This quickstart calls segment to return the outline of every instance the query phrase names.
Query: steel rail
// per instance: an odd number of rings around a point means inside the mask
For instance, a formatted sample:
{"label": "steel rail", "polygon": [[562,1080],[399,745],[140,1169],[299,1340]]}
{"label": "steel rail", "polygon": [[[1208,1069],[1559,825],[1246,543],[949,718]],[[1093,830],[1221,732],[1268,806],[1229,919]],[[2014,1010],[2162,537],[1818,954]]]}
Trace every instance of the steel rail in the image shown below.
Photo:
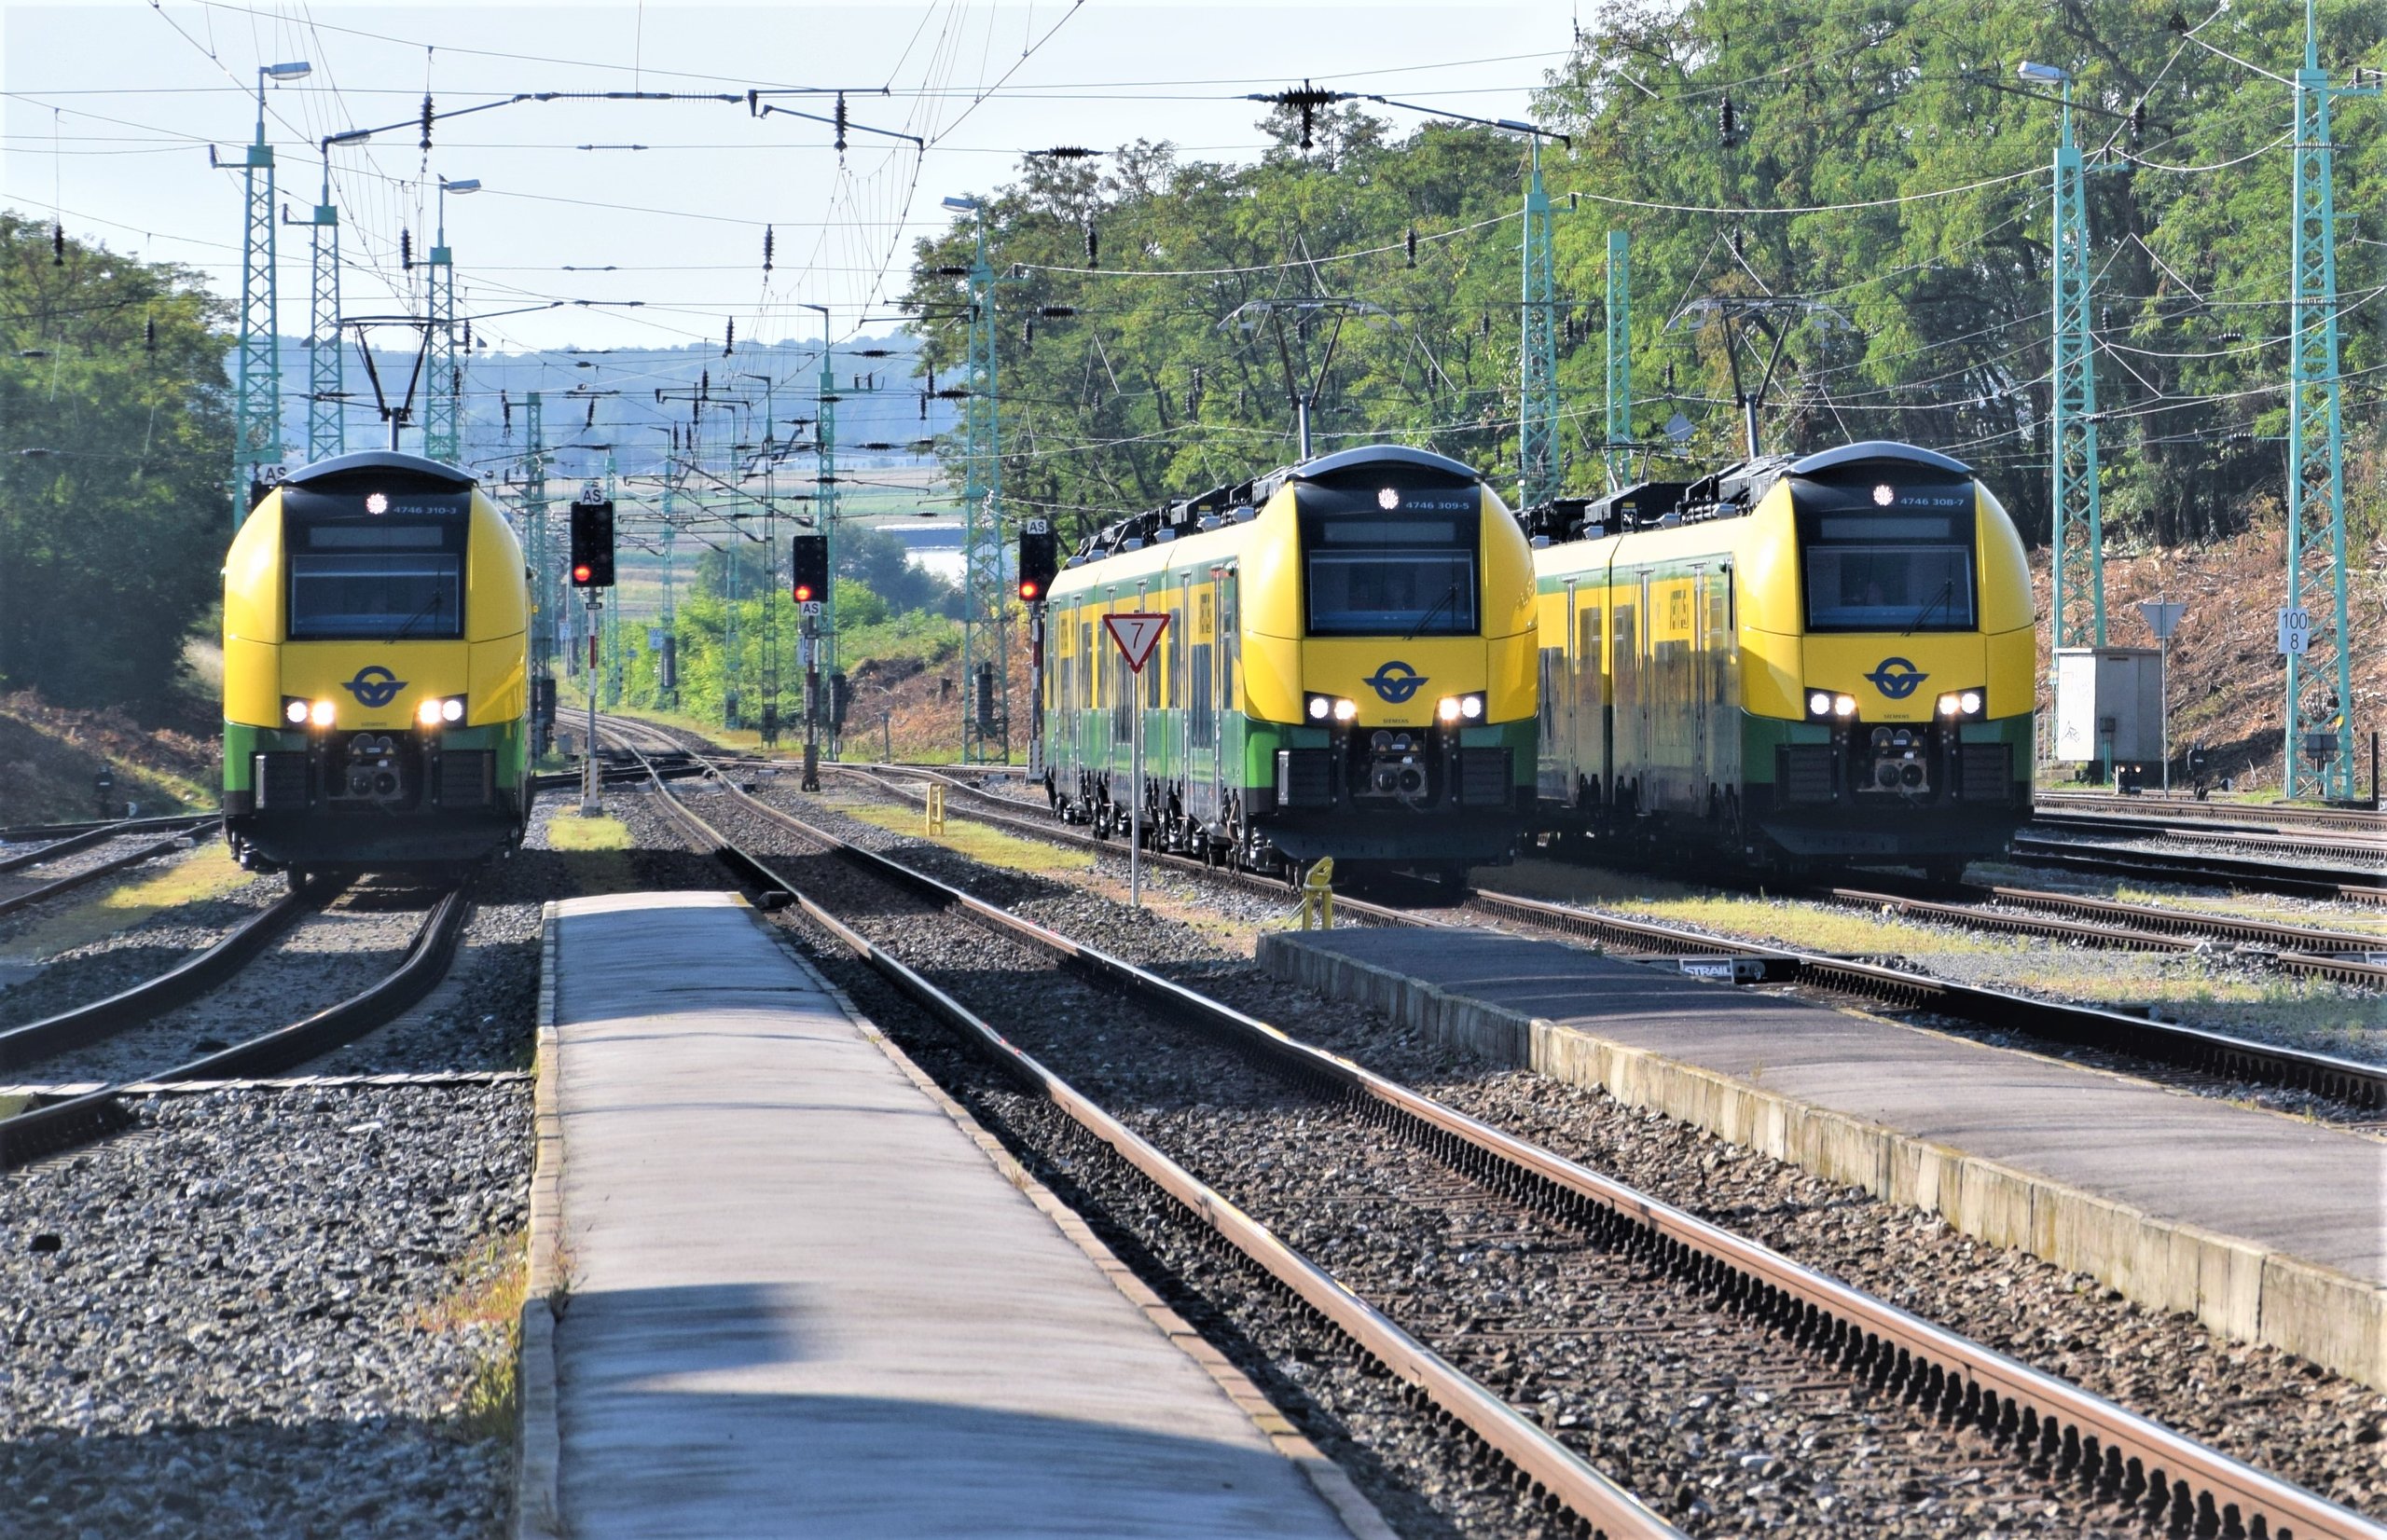
{"label": "steel rail", "polygon": [[112,996],[0,1033],[0,1071],[11,1071],[50,1055],[89,1045],[148,1021],[207,992],[239,971],[301,914],[330,901],[346,884],[323,882],[294,889],[233,928],[211,946],[159,975]]}
{"label": "steel rail", "polygon": [[2026,832],[2012,838],[2010,859],[2027,864],[2187,884],[2256,888],[2297,895],[2369,903],[2387,902],[2387,889],[2378,873],[2307,868],[2299,871],[2271,860],[2211,852],[2155,851],[2035,835]]}
{"label": "steel rail", "polygon": [[2002,887],[1986,890],[1998,901],[2087,918],[2052,918],[2044,914],[2013,914],[1881,891],[1833,887],[1821,890],[1830,901],[1848,906],[1893,911],[1904,916],[1958,925],[1968,928],[2063,940],[2089,946],[2191,953],[2206,950],[2217,940],[2261,944],[2261,959],[2281,969],[2374,988],[2387,987],[2387,963],[2330,956],[2339,950],[2387,955],[2387,937],[2362,937],[2350,933],[2311,931],[2257,921],[2201,923],[2201,916],[2135,904]]}
{"label": "steel rail", "polygon": [[0,1120],[0,1171],[18,1168],[130,1127],[138,1120],[123,1104],[131,1086],[155,1081],[238,1079],[269,1076],[343,1046],[397,1017],[426,996],[448,974],[471,905],[464,886],[449,888],[428,913],[398,967],[364,991],[310,1016],[163,1072],[121,1082]]}
{"label": "steel rail", "polygon": [[2298,827],[2336,831],[2373,832],[2387,839],[2387,813],[2350,807],[2276,804],[2267,804],[2170,800],[2156,796],[2120,796],[2105,793],[2055,792],[2041,791],[2033,797],[2034,809],[2063,815],[2091,815],[2148,821],[2179,820],[2201,824],[2227,824],[2259,832]]}
{"label": "steel rail", "polygon": [[0,873],[12,872],[89,847],[129,833],[147,832],[191,832],[205,824],[218,821],[218,815],[209,814],[115,821],[80,828],[65,827],[62,837],[30,850],[0,857]]}
{"label": "steel rail", "polygon": [[2375,865],[2387,864],[2387,840],[2376,835],[2351,839],[2288,832],[2259,830],[2233,826],[2213,827],[2160,819],[2104,814],[2059,814],[2034,818],[2034,825],[2042,830],[2111,835],[2135,839],[2166,839],[2195,846],[2273,854],[2284,859],[2325,858]]}
{"label": "steel rail", "polygon": [[2199,1444],[2161,1425],[1428,1098],[1173,982],[1024,919],[876,853],[853,846],[728,784],[731,794],[754,812],[938,904],[1054,956],[1082,976],[1245,1050],[1298,1079],[1338,1090],[1479,1178],[1586,1225],[1603,1241],[1677,1272],[1838,1368],[1950,1422],[1964,1422],[2057,1476],[2179,1532],[2387,1539],[2387,1527]]}
{"label": "steel rail", "polygon": [[137,818],[75,821],[44,825],[29,825],[0,829],[0,843],[16,843],[38,838],[54,842],[35,851],[12,855],[0,867],[1,872],[64,851],[66,839],[90,841],[119,834],[151,831],[186,830],[220,820],[220,813],[165,815]]}
{"label": "steel rail", "polygon": [[[2067,1047],[2116,1052],[2187,1070],[2301,1091],[2366,1109],[2387,1107],[2387,1067],[2077,1004],[2046,1000],[1854,959],[1832,957],[1727,938],[1477,887],[1469,890],[1468,901],[1505,921],[1628,951],[1678,957],[1743,956],[1765,963],[1769,978],[1822,988],[1905,1010],[1920,1010]],[[1335,908],[1378,924],[1437,927],[1456,922],[1338,895]],[[1042,837],[1105,847],[1105,842],[1039,820],[974,810],[967,816]],[[984,802],[1014,803],[937,772],[915,770]],[[2314,957],[2282,960],[2284,968],[2308,963],[2336,970],[2360,969],[2366,983],[2375,966]],[[1173,857],[1174,862],[1193,872],[1207,870],[1198,862]],[[1890,895],[1872,895],[1881,901],[1906,902]]]}
{"label": "steel rail", "polygon": [[185,835],[178,834],[103,862],[0,901],[0,916],[35,905],[85,885],[156,858],[193,847]]}
{"label": "steel rail", "polygon": [[[1612,1540],[1641,1536],[1679,1538],[1682,1533],[1534,1423],[1277,1237],[1275,1233],[1048,1069],[954,998],[851,928],[687,807],[655,777],[666,810],[691,834],[761,891],[782,894],[854,954],[1033,1094],[1041,1094],[1110,1148],[1198,1221],[1207,1225],[1307,1307],[1520,1472],[1538,1493],[1562,1505]],[[842,855],[853,849],[770,808],[732,785],[731,791],[751,807],[792,824]]]}

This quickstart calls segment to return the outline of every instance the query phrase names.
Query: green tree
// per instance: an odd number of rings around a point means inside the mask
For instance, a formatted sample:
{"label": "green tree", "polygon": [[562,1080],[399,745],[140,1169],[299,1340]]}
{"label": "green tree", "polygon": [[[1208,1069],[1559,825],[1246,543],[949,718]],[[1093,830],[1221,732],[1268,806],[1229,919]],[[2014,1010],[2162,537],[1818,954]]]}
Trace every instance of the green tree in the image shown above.
{"label": "green tree", "polygon": [[181,679],[183,648],[220,599],[221,557],[229,536],[230,401],[225,374],[227,309],[191,268],[140,261],[70,238],[55,248],[48,224],[0,211],[0,319],[9,340],[0,354],[0,684],[35,688],[59,704],[155,706]]}

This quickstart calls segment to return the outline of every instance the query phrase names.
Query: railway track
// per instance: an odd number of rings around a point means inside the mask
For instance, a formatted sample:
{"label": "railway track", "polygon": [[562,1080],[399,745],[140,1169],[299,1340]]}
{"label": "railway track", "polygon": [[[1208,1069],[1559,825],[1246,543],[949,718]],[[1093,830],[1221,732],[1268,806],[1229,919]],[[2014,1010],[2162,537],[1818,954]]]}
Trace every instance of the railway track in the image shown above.
{"label": "railway track", "polygon": [[[368,987],[322,1011],[186,1063],[50,1101],[0,1120],[0,1170],[15,1169],[130,1127],[136,1120],[124,1102],[147,1083],[245,1079],[276,1075],[354,1040],[403,1013],[430,992],[448,973],[471,907],[465,885],[450,887],[431,905],[398,966]],[[0,1039],[11,1066],[82,1047],[150,1020],[211,986],[187,976],[195,965],[220,983],[260,951],[271,935],[256,933],[258,925],[284,926],[321,899],[310,889],[291,895],[184,967],[108,1000],[20,1028]]]}
{"label": "railway track", "polygon": [[[87,830],[30,851],[15,854],[0,864],[0,873],[24,869],[130,836],[141,841],[131,847],[18,893],[0,898],[0,916],[21,911],[153,859],[193,847],[192,831],[215,819],[212,817],[138,821],[138,827],[112,825]],[[150,833],[162,833],[162,838],[145,839]]]}
{"label": "railway track", "polygon": [[[1680,959],[1745,959],[1766,982],[1797,983],[1901,1011],[1922,1011],[2064,1049],[2163,1066],[2203,1082],[2196,1087],[2230,1094],[2247,1084],[2268,1085],[2327,1099],[2367,1113],[2387,1107],[2387,1067],[2096,1008],[1955,983],[1870,961],[1799,952],[1476,887],[1459,911],[1502,925],[1595,942],[1621,953]],[[986,792],[941,773],[914,769],[912,777],[933,776],[978,805],[969,816],[1046,841],[1116,850],[1117,846],[1029,815],[1018,799]],[[1455,923],[1450,912],[1428,914],[1338,895],[1336,915],[1376,925],[1432,926]],[[1147,853],[1146,859],[1249,889],[1292,898],[1285,882],[1209,867],[1189,859]],[[1848,889],[1852,901],[1921,904],[1925,901]],[[2349,970],[2353,983],[2371,983],[2370,966],[2328,961],[2327,967]],[[875,767],[823,766],[888,785]],[[1949,905],[1958,914],[1978,914],[1968,906]]]}
{"label": "railway track", "polygon": [[[660,805],[698,845],[714,850],[770,903],[789,900],[897,988],[978,1049],[1025,1090],[1061,1109],[1512,1468],[1538,1497],[1568,1508],[1585,1528],[1612,1535],[1674,1533],[1621,1484],[1596,1470],[1558,1432],[1589,1448],[1592,1433],[1570,1414],[1543,1426],[1423,1339],[1448,1341],[1455,1354],[1497,1336],[1540,1362],[1561,1350],[1540,1341],[1519,1299],[1553,1278],[1580,1287],[1599,1278],[1579,1311],[1622,1292],[1630,1301],[1607,1343],[1653,1334],[1681,1354],[1718,1354],[1759,1397],[1796,1396],[1801,1417],[1838,1398],[1926,1427],[1952,1428],[2013,1457],[1994,1484],[2043,1482],[2071,1506],[2052,1528],[2150,1528],[2209,1534],[2379,1535],[2386,1530],[2111,1404],[1280,1032],[1201,994],[995,907],[760,802],[731,780],[711,818],[737,818],[757,832],[733,838],[656,779]],[[1169,1028],[1277,1088],[1259,1098],[1271,1107],[1296,1093],[1295,1130],[1343,1131],[1342,1159],[1368,1148],[1369,1171],[1331,1173],[1496,1230],[1513,1217],[1529,1284],[1426,1307],[1414,1281],[1339,1251],[1333,1273],[1278,1239],[1262,1209],[1281,1206],[1246,1187],[1249,1213],[1163,1152],[1165,1115],[1113,1113],[1020,1048],[1017,1038],[1045,1030],[1056,1010],[1012,1007],[1011,1035],[897,957],[885,901],[854,900],[868,918],[849,923],[785,875],[765,840],[807,847],[934,914],[959,920],[1127,1010],[1103,1035],[1097,1079],[1112,1078],[1111,1058]],[[914,943],[973,982],[1006,965],[980,940],[957,954],[951,942]],[[1178,1066],[1211,1094],[1235,1098],[1229,1078],[1207,1062]],[[1643,1492],[1669,1483],[1641,1454],[1627,1454]],[[1292,1212],[1285,1223],[1331,1231],[1339,1221]],[[1402,1304],[1421,1325],[1414,1334],[1393,1318]],[[824,890],[845,885],[815,863]],[[1421,1160],[1443,1173],[1431,1182],[1417,1175]],[[1373,1218],[1387,1205],[1346,1200]],[[1395,1296],[1379,1303],[1365,1297],[1379,1284]],[[1708,1321],[1682,1312],[1688,1296]]]}
{"label": "railway track", "polygon": [[2155,796],[2121,796],[2106,793],[2040,791],[2034,796],[2034,809],[2049,814],[2090,816],[2194,826],[2230,825],[2260,832],[2308,831],[2367,832],[2387,840],[2387,813],[2353,807],[2178,800]]}
{"label": "railway track", "polygon": [[2378,871],[2285,864],[2302,859],[2287,855],[2267,858],[2232,854],[2224,849],[2173,851],[2025,832],[2013,836],[2009,858],[2021,863],[2094,873],[2193,885],[2247,888],[2351,902],[2387,903],[2387,880]]}

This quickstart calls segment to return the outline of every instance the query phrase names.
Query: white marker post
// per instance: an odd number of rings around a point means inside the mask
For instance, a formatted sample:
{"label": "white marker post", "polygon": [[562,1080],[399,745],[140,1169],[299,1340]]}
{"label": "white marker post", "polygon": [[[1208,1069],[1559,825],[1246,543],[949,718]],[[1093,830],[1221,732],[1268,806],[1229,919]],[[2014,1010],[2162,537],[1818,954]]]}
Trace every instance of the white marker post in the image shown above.
{"label": "white marker post", "polygon": [[2159,646],[2159,675],[2160,740],[2162,758],[2162,792],[2168,798],[2169,790],[2168,689],[2168,643],[2186,612],[2186,603],[2157,600],[2141,602],[2137,607]]}
{"label": "white marker post", "polygon": [[1130,869],[1131,906],[1140,906],[1139,856],[1140,846],[1140,810],[1143,798],[1143,763],[1139,675],[1169,622],[1167,613],[1130,612],[1106,615],[1103,624],[1130,668],[1131,761],[1132,764]]}

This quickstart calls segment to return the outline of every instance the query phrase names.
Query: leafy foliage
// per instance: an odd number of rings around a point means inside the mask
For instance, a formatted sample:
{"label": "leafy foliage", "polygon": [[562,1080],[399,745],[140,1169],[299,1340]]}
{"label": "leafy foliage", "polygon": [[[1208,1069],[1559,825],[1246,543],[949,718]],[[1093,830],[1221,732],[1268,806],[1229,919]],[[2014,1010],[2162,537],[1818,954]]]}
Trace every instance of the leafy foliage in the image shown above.
{"label": "leafy foliage", "polygon": [[221,556],[230,529],[231,410],[225,372],[227,311],[190,268],[136,261],[68,238],[55,254],[49,226],[0,211],[0,319],[9,341],[0,355],[0,685],[34,688],[61,705],[155,704],[169,694],[181,670],[182,649],[219,598]]}
{"label": "leafy foliage", "polygon": [[[1742,452],[1733,364],[1750,392],[1780,354],[1759,417],[1768,450],[1889,436],[1948,449],[1981,468],[2028,531],[2048,528],[2050,177],[2059,106],[2013,73],[2021,59],[2058,63],[2075,75],[2076,132],[2096,169],[2090,175],[2108,524],[2125,541],[2205,539],[2240,529],[2284,482],[2292,101],[2287,88],[2186,40],[2165,8],[2122,0],[1650,0],[1606,7],[1539,96],[1540,120],[1573,136],[1542,156],[1552,201],[1567,484],[1601,487],[1607,232],[1632,232],[1635,474],[1679,474]],[[1166,144],[1123,145],[1103,165],[1030,158],[1009,186],[981,196],[998,288],[1005,503],[1051,510],[1068,532],[1293,458],[1290,396],[1331,359],[1313,420],[1318,450],[1386,437],[1436,448],[1511,483],[1516,471],[1522,141],[1490,130],[1429,123],[1400,133],[1346,105],[1318,110],[1306,151],[1298,116],[1280,107],[1262,125],[1276,147],[1249,168],[1183,158]],[[2372,231],[2340,229],[2348,430],[2358,456],[2379,448],[2387,251]],[[966,357],[971,224],[918,246],[910,296],[926,316],[924,361],[948,381]],[[2294,0],[2244,0],[2198,33],[2215,47],[2284,75],[2301,61],[2303,10]],[[2349,101],[2338,109],[2337,203],[2366,209],[2387,176],[2379,103]],[[2387,12],[2358,0],[2323,6],[2328,67],[2380,63]],[[1245,307],[1325,296],[1365,303],[1343,326]],[[2377,527],[2380,491],[2354,485],[2354,524]],[[1663,428],[1678,412],[1691,427],[1678,450]]]}

